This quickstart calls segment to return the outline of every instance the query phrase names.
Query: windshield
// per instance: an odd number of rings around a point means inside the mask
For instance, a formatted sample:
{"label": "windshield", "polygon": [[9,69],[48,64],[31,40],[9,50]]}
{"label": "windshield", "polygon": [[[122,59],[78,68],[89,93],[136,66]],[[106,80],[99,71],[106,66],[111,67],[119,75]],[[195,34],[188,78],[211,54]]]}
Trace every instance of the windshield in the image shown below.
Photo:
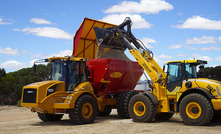
{"label": "windshield", "polygon": [[85,73],[86,68],[86,64],[84,62],[68,61],[65,62],[60,60],[54,60],[52,63],[53,68],[52,69],[52,80],[63,81],[65,81],[66,86],[66,90],[73,90],[75,86],[82,82],[87,80],[86,77],[86,71]]}
{"label": "windshield", "polygon": [[175,82],[181,80],[182,76],[181,71],[181,63],[170,63],[168,67],[168,76],[167,83],[170,83]]}
{"label": "windshield", "polygon": [[185,66],[186,70],[185,68],[185,74],[186,78],[197,78],[197,73],[196,66],[198,65],[194,64],[186,64]]}
{"label": "windshield", "polygon": [[53,68],[52,66],[52,80],[65,81],[66,79],[66,63],[61,61],[62,60],[55,60],[52,64]]}

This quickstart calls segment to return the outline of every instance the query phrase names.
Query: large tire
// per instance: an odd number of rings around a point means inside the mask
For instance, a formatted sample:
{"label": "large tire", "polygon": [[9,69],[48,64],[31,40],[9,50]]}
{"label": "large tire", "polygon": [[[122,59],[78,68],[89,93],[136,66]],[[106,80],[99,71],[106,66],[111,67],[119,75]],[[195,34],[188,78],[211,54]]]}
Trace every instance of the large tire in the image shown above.
{"label": "large tire", "polygon": [[128,119],[131,118],[129,112],[128,107],[130,99],[135,95],[139,93],[138,92],[133,90],[127,90],[129,91],[124,91],[121,93],[120,94],[117,99],[117,105],[116,103],[117,112],[120,117],[124,119]]}
{"label": "large tire", "polygon": [[210,101],[204,96],[200,94],[194,93],[192,93],[183,98],[180,104],[179,111],[180,109],[180,113],[182,120],[186,123],[184,124],[193,125],[206,125],[212,121],[214,114],[214,110]]}
{"label": "large tire", "polygon": [[106,106],[104,110],[105,111],[102,111],[98,112],[97,116],[106,116],[110,115],[110,114],[112,110],[110,107]]}
{"label": "large tire", "polygon": [[61,120],[61,119],[63,116],[63,114],[57,114],[59,115],[55,114],[41,113],[37,112],[39,113],[37,113],[39,118],[40,119],[45,122],[57,121]]}
{"label": "large tire", "polygon": [[81,96],[77,99],[77,100],[75,104],[75,108],[74,109],[70,109],[69,112],[69,117],[72,123],[80,125],[83,124],[88,124],[93,123],[96,117],[98,108],[97,106],[97,102],[96,101],[92,96],[88,95],[83,95]]}
{"label": "large tire", "polygon": [[153,120],[158,121],[167,121],[173,117],[174,113],[160,113],[155,115],[155,119]]}
{"label": "large tire", "polygon": [[131,98],[130,102],[129,103],[129,111],[130,115],[134,122],[152,122],[155,117],[156,113],[156,107],[153,103],[150,98],[141,93],[139,94],[138,94]]}

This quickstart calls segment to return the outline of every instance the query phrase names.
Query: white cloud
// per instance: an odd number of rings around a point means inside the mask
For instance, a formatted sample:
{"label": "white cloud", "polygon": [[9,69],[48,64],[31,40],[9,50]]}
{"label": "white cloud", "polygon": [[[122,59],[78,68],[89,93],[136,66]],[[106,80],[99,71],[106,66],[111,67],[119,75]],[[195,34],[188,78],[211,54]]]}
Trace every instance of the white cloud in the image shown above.
{"label": "white cloud", "polygon": [[0,65],[2,68],[9,69],[13,69],[18,70],[23,68],[26,66],[24,64],[17,61],[6,61],[0,64]]}
{"label": "white cloud", "polygon": [[110,14],[112,15],[108,15],[101,19],[101,21],[102,21],[115,24],[118,25],[122,23],[126,17],[130,17],[133,22],[132,30],[133,29],[140,29],[147,28],[151,28],[152,24],[151,24],[148,22],[143,18],[140,15],[136,14]]}
{"label": "white cloud", "polygon": [[0,25],[8,25],[13,23],[10,22],[5,22],[1,17],[0,20]]}
{"label": "white cloud", "polygon": [[28,67],[32,67],[33,66],[35,61],[40,60],[38,59],[33,59],[29,62]]}
{"label": "white cloud", "polygon": [[140,2],[128,1],[124,1],[117,5],[113,5],[113,6],[104,11],[104,13],[139,13],[152,14],[156,14],[163,10],[164,10],[168,11],[173,9],[173,6],[167,2],[163,0],[140,0]]}
{"label": "white cloud", "polygon": [[210,61],[214,60],[213,59],[207,56],[205,56],[198,54],[192,54],[193,58],[201,60]]}
{"label": "white cloud", "polygon": [[54,55],[55,56],[57,57],[70,56],[72,55],[72,50],[65,50],[61,51]]}
{"label": "white cloud", "polygon": [[211,46],[207,47],[203,47],[199,49],[202,51],[215,50],[221,50],[221,47],[218,47]]}
{"label": "white cloud", "polygon": [[0,46],[0,54],[11,55],[19,55],[18,49],[13,49],[9,47],[3,48]]}
{"label": "white cloud", "polygon": [[167,56],[167,55],[162,54],[158,56],[157,57],[157,58],[166,59],[171,59],[172,57],[171,56]]}
{"label": "white cloud", "polygon": [[14,31],[18,31],[25,32],[27,34],[32,34],[38,36],[51,38],[60,39],[73,39],[72,35],[60,29],[52,27],[38,27],[34,28],[26,27],[28,28],[20,29],[14,29]]}
{"label": "white cloud", "polygon": [[182,45],[180,44],[177,44],[169,46],[169,49],[177,49],[182,48]]}
{"label": "white cloud", "polygon": [[215,39],[216,41],[216,38],[212,36],[203,36],[200,38],[195,37],[191,39],[187,39],[185,43],[186,44],[210,44],[208,43],[212,44],[215,44],[216,43]]}
{"label": "white cloud", "polygon": [[183,24],[172,26],[174,27],[182,29],[194,29],[209,30],[221,30],[221,21],[211,20],[209,20],[209,19],[198,16],[194,16],[190,18],[188,18]]}
{"label": "white cloud", "polygon": [[53,24],[51,22],[41,18],[33,18],[29,21],[36,24]]}
{"label": "white cloud", "polygon": [[185,48],[193,50],[196,50],[198,48],[190,46],[185,46]]}
{"label": "white cloud", "polygon": [[32,57],[40,59],[43,59],[53,57],[58,57],[71,56],[72,54],[72,50],[64,50],[62,51],[61,51],[55,54],[37,54],[32,56]]}
{"label": "white cloud", "polygon": [[221,55],[220,57],[216,57],[215,60],[221,62]]}
{"label": "white cloud", "polygon": [[221,42],[221,35],[219,38],[218,36],[218,41]]}
{"label": "white cloud", "polygon": [[184,54],[178,53],[180,54],[175,54],[180,57],[184,57],[188,56],[188,54]]}
{"label": "white cloud", "polygon": [[154,56],[154,60],[161,66],[172,59],[173,57],[167,55],[161,54],[162,55],[157,56],[159,55]]}
{"label": "white cloud", "polygon": [[150,38],[144,37],[146,38],[142,38],[141,41],[143,42],[147,49],[148,48],[153,48],[153,46],[149,44],[155,43],[154,44],[158,42]]}

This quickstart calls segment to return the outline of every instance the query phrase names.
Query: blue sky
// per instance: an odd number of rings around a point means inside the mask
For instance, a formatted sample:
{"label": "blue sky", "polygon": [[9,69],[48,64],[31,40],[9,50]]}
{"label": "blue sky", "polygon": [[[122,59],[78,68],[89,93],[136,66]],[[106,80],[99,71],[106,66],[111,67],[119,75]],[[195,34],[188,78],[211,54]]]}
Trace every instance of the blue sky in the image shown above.
{"label": "blue sky", "polygon": [[[34,60],[55,56],[64,56],[72,54],[73,41],[73,37],[76,31],[85,17],[108,22],[116,24],[120,24],[128,15],[133,21],[132,31],[136,37],[142,40],[148,48],[152,50],[155,56],[155,60],[162,66],[166,61],[190,59],[199,59],[208,61],[208,66],[214,66],[221,65],[221,12],[220,8],[221,0],[181,0],[177,1],[171,0],[130,0],[126,1],[118,0],[82,0],[80,1],[74,0],[2,0],[0,2],[0,68],[5,68],[7,72],[15,71],[25,67],[31,67]],[[130,57],[133,57],[128,53],[126,54]]]}

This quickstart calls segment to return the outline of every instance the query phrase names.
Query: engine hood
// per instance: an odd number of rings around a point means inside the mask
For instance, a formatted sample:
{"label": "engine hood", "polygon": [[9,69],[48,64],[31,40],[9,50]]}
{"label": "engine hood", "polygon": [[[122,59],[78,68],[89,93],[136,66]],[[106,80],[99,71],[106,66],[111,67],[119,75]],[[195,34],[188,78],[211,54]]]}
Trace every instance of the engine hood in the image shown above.
{"label": "engine hood", "polygon": [[32,83],[28,85],[24,86],[24,88],[29,88],[38,89],[44,87],[49,87],[53,85],[63,83],[64,84],[66,83],[62,81],[58,81],[50,80],[48,81],[44,81],[40,82]]}
{"label": "engine hood", "polygon": [[191,79],[187,80],[190,81],[196,83],[196,84],[199,88],[203,88],[207,90],[212,94],[218,97],[221,97],[221,83],[220,81],[204,78],[198,78],[196,79]]}

